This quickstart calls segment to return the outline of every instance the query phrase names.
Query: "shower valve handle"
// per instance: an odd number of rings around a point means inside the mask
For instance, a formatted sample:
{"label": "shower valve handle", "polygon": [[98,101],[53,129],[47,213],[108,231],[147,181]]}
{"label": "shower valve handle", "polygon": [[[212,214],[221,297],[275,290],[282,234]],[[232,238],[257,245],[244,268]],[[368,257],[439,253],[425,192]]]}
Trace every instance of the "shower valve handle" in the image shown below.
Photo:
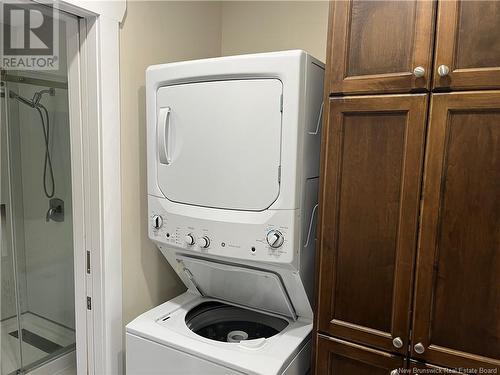
{"label": "shower valve handle", "polygon": [[52,198],[49,202],[49,209],[47,210],[46,217],[46,221],[48,222],[51,220],[55,222],[63,222],[64,220],[64,201],[58,198]]}
{"label": "shower valve handle", "polygon": [[46,222],[49,222],[51,218],[56,211],[56,209],[54,208],[50,208],[47,210],[46,217]]}

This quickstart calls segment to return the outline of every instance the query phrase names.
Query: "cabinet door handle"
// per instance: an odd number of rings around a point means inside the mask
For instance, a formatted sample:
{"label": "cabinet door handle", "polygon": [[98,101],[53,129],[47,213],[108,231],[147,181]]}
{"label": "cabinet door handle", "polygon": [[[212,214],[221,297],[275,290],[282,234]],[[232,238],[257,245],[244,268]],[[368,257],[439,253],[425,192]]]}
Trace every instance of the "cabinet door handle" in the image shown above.
{"label": "cabinet door handle", "polygon": [[425,352],[425,348],[423,344],[419,342],[420,343],[417,343],[414,347],[415,352],[418,354],[423,354]]}
{"label": "cabinet door handle", "polygon": [[449,67],[446,65],[440,65],[438,68],[438,72],[439,76],[444,77],[448,75],[449,73]]}
{"label": "cabinet door handle", "polygon": [[402,337],[397,337],[392,340],[392,342],[394,347],[400,349],[398,348],[402,348],[404,343],[402,339],[400,338]]}
{"label": "cabinet door handle", "polygon": [[415,77],[419,78],[424,76],[425,74],[425,68],[421,66],[418,66],[414,68],[413,73]]}

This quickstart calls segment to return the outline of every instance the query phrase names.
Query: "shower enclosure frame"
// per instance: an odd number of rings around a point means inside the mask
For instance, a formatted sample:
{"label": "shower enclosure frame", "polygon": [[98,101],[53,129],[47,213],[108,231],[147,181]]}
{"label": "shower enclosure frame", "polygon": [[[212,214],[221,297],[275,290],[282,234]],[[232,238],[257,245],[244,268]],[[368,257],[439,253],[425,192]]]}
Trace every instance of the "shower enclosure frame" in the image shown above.
{"label": "shower enclosure frame", "polygon": [[[78,17],[78,32],[69,34],[76,39],[67,44],[76,48],[68,54],[74,58],[68,64],[68,85],[72,176],[75,297],[76,363],[78,374],[123,374],[122,277],[121,254],[120,120],[119,49],[119,25],[125,14],[126,0],[104,1],[57,0],[49,3],[62,11]],[[58,371],[58,365],[55,361],[39,368],[41,373],[46,373],[49,365],[52,372]],[[41,3],[48,3],[44,0],[31,0]],[[37,368],[32,373],[37,374]]]}
{"label": "shower enclosure frame", "polygon": [[[72,230],[74,234],[72,243],[74,268],[73,273],[75,283],[82,277],[75,270],[80,266],[75,257],[85,248],[84,219],[83,203],[85,198],[83,190],[79,188],[83,182],[80,176],[83,169],[82,131],[81,108],[81,80],[79,64],[69,63],[80,59],[80,20],[76,17],[61,12],[58,17],[64,21],[66,36],[66,55],[68,59],[67,70],[67,82],[62,82],[58,79],[53,79],[48,76],[37,77],[34,70],[25,75],[21,71],[13,75],[2,69],[1,78],[5,83],[6,128],[7,138],[7,160],[12,157],[10,150],[11,127],[8,106],[8,100],[18,101],[25,111],[25,105],[33,110],[39,108],[36,104],[42,97],[26,98],[18,94],[18,88],[11,89],[8,83],[13,82],[17,85],[33,85],[47,88],[39,92],[53,90],[67,90],[68,97],[69,137],[71,173],[71,199],[74,204],[72,211]],[[76,352],[67,346],[65,351],[52,357],[50,355],[37,359],[24,361],[24,352],[21,328],[24,332],[24,323],[21,317],[23,313],[19,302],[19,280],[14,276],[16,280],[17,328],[19,335],[19,367],[17,373],[39,374],[56,372],[62,367],[74,366]],[[45,150],[47,158],[48,146],[47,141],[49,132],[48,127],[49,115],[44,116],[40,113],[45,141]],[[7,203],[10,221],[14,221],[13,216],[13,195],[9,192],[10,197]],[[75,316],[78,310],[79,291],[75,285]],[[13,255],[13,271],[14,275],[18,274],[17,256]],[[89,326],[79,329],[78,336],[87,337],[86,330]],[[11,184],[12,172],[9,159],[8,183]],[[17,241],[13,240],[11,245],[14,255]],[[79,351],[83,347],[75,342]],[[15,232],[16,225],[12,225],[12,231]],[[84,346],[81,354],[86,355]],[[40,107],[47,111],[41,102]],[[69,89],[70,81],[72,88],[70,93]],[[43,124],[44,118],[48,122]],[[46,179],[44,174],[44,184]],[[77,322],[75,318],[75,327]]]}

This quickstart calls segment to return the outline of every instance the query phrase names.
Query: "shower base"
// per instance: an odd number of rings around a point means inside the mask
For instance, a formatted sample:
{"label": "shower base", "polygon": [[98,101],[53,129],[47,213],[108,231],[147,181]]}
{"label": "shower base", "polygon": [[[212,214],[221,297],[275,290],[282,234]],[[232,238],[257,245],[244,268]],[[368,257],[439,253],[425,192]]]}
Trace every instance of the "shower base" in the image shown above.
{"label": "shower base", "polygon": [[[75,331],[67,327],[63,326],[44,318],[30,312],[22,313],[22,324],[23,334],[22,351],[24,367],[27,369],[35,367],[53,358],[57,357],[75,349]],[[13,317],[1,321],[1,374],[9,374],[14,373],[18,370],[20,361],[19,354],[19,344],[17,318]]]}

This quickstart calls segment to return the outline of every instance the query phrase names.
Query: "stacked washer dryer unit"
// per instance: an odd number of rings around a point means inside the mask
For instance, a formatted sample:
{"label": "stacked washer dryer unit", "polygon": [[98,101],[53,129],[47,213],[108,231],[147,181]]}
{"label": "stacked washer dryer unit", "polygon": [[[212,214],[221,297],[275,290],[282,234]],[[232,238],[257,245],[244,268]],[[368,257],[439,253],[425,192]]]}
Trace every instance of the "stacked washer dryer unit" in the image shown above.
{"label": "stacked washer dryer unit", "polygon": [[218,58],[153,66],[147,69],[148,192],[149,234],[188,289],[185,293],[143,314],[126,326],[127,374],[306,374],[310,367],[315,245],[316,211],[318,196],[320,137],[324,65],[303,51],[281,52]]}

